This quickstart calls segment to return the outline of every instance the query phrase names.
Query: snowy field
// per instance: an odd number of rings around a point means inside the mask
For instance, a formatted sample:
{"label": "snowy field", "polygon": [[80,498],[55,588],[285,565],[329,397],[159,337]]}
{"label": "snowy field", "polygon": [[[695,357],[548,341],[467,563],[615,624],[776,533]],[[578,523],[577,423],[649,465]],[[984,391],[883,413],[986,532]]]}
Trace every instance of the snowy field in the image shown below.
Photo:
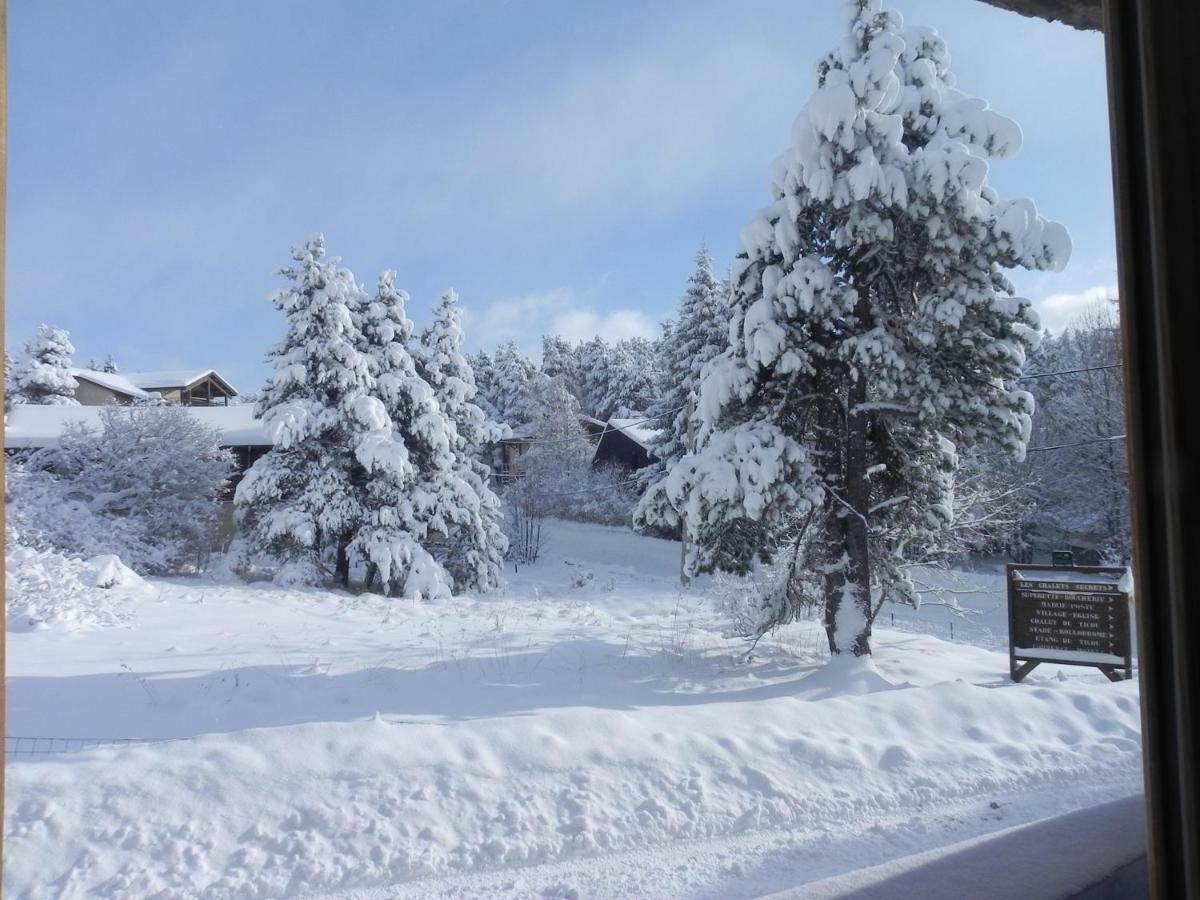
{"label": "snowy field", "polygon": [[1095,670],[1042,666],[1022,686],[1008,683],[1002,570],[942,575],[979,614],[965,619],[935,605],[881,614],[873,666],[844,660],[829,668],[817,623],[796,624],[761,642],[748,662],[743,641],[724,638],[705,578],[682,591],[677,584],[679,545],[605,527],[555,523],[541,562],[512,574],[503,596],[431,604],[219,580],[149,579],[102,590],[86,585],[107,573],[59,572],[35,557],[9,563],[8,732],[11,736],[146,740],[79,752],[9,755],[7,775],[6,897],[339,897],[751,897],[782,891],[1139,792],[1141,763],[1137,682],[1110,684]]}

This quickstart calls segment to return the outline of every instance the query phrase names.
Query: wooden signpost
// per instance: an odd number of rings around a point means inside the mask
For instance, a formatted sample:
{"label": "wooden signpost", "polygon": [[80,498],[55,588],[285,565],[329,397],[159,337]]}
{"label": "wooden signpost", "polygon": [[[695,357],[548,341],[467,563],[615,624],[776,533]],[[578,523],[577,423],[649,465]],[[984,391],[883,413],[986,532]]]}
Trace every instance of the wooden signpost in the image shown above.
{"label": "wooden signpost", "polygon": [[1122,589],[1126,573],[1125,568],[1010,564],[1007,568],[1007,590],[1009,621],[1010,673],[1013,680],[1019,682],[1040,663],[1096,666],[1112,681],[1131,678],[1133,673],[1129,594]]}

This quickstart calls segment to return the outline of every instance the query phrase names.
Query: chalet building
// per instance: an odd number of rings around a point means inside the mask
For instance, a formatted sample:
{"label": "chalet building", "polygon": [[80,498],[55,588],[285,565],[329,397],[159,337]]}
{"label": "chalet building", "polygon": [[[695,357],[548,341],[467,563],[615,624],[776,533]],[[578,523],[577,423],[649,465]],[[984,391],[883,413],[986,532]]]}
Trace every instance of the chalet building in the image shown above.
{"label": "chalet building", "polygon": [[[656,459],[649,445],[656,431],[648,427],[645,418],[613,418],[607,422],[588,416],[579,416],[581,433],[594,445],[592,466],[614,466],[631,473],[648,465]],[[494,486],[501,487],[506,482],[521,475],[520,457],[528,450],[534,440],[532,430],[526,427],[515,428],[511,436],[497,443],[493,449],[492,465]]]}
{"label": "chalet building", "polygon": [[[532,429],[528,426],[519,426],[512,429],[512,435],[494,444],[491,464],[493,475],[493,485],[498,489],[506,482],[521,475],[519,459],[529,448],[534,439]],[[579,422],[582,435],[595,444],[606,425],[604,421],[585,415],[579,415]]]}
{"label": "chalet building", "polygon": [[656,459],[650,445],[656,433],[655,429],[647,427],[648,423],[644,418],[613,418],[608,421],[599,436],[593,458],[593,466],[614,466],[631,473],[648,465]]}
{"label": "chalet building", "polygon": [[114,403],[128,404],[138,400],[147,400],[156,394],[168,402],[193,407],[228,405],[230,398],[237,396],[237,391],[213,369],[114,373],[74,368],[70,371],[78,384],[75,396],[79,403],[86,406],[102,406]]}

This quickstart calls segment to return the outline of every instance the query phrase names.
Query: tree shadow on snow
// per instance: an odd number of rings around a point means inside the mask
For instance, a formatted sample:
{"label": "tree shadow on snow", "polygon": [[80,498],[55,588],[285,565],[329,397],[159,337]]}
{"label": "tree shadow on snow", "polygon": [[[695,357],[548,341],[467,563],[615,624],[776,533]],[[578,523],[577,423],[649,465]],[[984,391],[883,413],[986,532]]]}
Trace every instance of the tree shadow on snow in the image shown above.
{"label": "tree shadow on snow", "polygon": [[754,701],[796,695],[802,679],[820,665],[775,658],[733,668],[725,655],[680,659],[661,651],[633,651],[627,646],[594,639],[580,639],[517,652],[477,652],[469,656],[449,657],[418,668],[378,667],[343,672],[327,671],[318,665],[247,666],[207,672],[180,670],[140,674],[129,671],[61,677],[15,676],[7,678],[8,732],[15,735],[91,738],[178,738],[210,733],[328,721],[351,721],[379,714],[389,718],[460,720],[529,714],[538,710],[575,707],[618,709]]}

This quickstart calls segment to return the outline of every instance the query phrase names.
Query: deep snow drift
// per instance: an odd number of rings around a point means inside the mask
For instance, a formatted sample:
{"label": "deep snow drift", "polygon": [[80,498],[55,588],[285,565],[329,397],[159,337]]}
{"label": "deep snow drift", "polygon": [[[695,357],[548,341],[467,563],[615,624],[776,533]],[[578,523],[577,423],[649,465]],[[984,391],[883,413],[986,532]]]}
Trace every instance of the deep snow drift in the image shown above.
{"label": "deep snow drift", "polygon": [[[54,755],[14,755],[8,761],[6,896],[124,897],[407,896],[740,897],[779,891],[1138,791],[1141,760],[1136,683],[1111,684],[1092,670],[1043,666],[1021,686],[1007,683],[1007,657],[993,649],[1001,623],[988,613],[963,628],[986,646],[941,640],[943,608],[882,618],[873,661],[826,661],[817,623],[799,623],[760,643],[749,662],[741,641],[723,639],[706,579],[683,591],[676,585],[679,545],[604,527],[554,523],[542,562],[516,573],[501,596],[430,604],[216,581],[148,579],[137,585],[71,589],[82,605],[102,603],[109,617],[48,616],[42,630],[16,633],[10,611],[8,702],[10,735],[148,739],[159,742]],[[27,556],[20,604],[55,589]],[[963,599],[991,611],[994,574],[959,576],[983,589]]]}

